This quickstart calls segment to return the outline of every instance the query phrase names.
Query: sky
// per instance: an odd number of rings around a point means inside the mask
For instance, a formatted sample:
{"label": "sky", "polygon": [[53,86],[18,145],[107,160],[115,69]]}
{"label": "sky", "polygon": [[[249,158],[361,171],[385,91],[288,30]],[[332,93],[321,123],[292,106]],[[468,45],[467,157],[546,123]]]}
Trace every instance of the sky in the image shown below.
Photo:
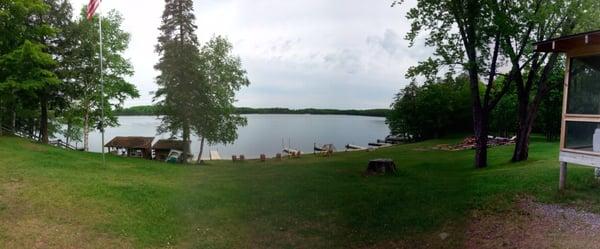
{"label": "sky", "polygon": [[[235,106],[259,107],[362,109],[375,108],[388,108],[397,92],[410,82],[404,76],[407,69],[431,55],[432,51],[421,44],[410,47],[404,37],[411,25],[405,18],[407,10],[415,4],[413,0],[407,0],[402,6],[390,7],[392,0],[221,0],[194,0],[198,39],[203,43],[216,35],[226,36],[233,45],[233,53],[240,57],[251,84],[237,93]],[[123,29],[131,34],[130,45],[124,56],[133,64],[135,74],[128,80],[140,90],[140,98],[127,100],[124,106],[145,105],[152,104],[153,91],[158,90],[154,78],[159,74],[153,68],[159,58],[154,49],[159,33],[160,20],[164,6],[164,0],[127,1],[121,0],[103,0],[101,8],[104,13],[114,8],[124,16]],[[88,0],[70,0],[77,13]]]}

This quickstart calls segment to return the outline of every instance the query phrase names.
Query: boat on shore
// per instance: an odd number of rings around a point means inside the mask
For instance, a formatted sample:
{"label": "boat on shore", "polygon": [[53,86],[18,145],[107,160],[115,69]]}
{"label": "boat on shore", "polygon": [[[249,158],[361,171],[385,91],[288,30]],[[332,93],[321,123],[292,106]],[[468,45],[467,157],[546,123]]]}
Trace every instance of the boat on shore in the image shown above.
{"label": "boat on shore", "polygon": [[344,147],[349,151],[364,150],[368,150],[366,149],[368,148],[360,146],[351,144],[348,144]]}

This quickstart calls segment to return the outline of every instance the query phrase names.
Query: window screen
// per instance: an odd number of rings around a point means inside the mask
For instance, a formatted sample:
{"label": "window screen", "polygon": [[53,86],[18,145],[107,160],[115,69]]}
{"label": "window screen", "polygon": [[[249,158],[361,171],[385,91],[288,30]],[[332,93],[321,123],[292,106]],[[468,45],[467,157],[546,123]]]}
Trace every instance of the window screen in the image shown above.
{"label": "window screen", "polygon": [[568,96],[567,113],[572,114],[587,114],[600,115],[600,56],[596,55],[597,56],[589,56],[572,58],[570,66],[570,80],[568,90]]}
{"label": "window screen", "polygon": [[[565,148],[581,150],[588,151],[597,151],[600,152],[600,123],[592,122],[584,122],[566,121],[566,133]],[[593,147],[594,141],[597,145],[596,150]],[[597,133],[595,140],[594,138],[594,134]]]}

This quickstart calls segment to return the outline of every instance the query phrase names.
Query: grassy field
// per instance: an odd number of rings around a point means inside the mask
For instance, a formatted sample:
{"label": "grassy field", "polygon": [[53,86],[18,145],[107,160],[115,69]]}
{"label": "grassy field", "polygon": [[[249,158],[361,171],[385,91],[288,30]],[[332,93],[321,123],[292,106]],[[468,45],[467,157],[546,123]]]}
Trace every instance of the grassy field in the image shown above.
{"label": "grassy field", "polygon": [[[452,152],[431,149],[435,144],[454,143],[457,139],[436,140],[366,152],[341,153],[329,158],[309,156],[277,162],[212,162],[204,166],[179,166],[136,159],[108,157],[108,167],[103,167],[98,154],[67,151],[14,138],[0,136],[0,248],[384,248],[388,246],[460,248],[463,243],[465,227],[472,211],[499,212],[510,207],[517,195],[529,195],[540,201],[581,206],[595,212],[600,203],[599,187],[592,175],[592,169],[583,167],[569,167],[569,191],[557,193],[558,173],[557,144],[534,139],[530,152],[532,158],[525,163],[509,164],[512,147],[493,148],[490,153],[490,167],[476,171],[472,166],[472,151]],[[394,158],[400,170],[399,176],[363,177],[362,173],[368,160],[382,157]],[[449,234],[448,238],[441,240],[437,235],[442,232]]]}

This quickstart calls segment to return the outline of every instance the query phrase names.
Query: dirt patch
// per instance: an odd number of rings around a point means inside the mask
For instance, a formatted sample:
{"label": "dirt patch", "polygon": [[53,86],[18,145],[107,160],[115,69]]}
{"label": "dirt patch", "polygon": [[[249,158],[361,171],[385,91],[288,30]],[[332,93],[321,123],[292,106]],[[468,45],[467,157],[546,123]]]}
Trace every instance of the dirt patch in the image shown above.
{"label": "dirt patch", "polygon": [[43,145],[34,143],[31,143],[27,142],[29,143],[24,143],[20,144],[26,151],[41,152],[48,152],[48,147]]}
{"label": "dirt patch", "polygon": [[5,183],[0,182],[0,248],[67,248],[133,248],[132,244],[128,240],[111,235],[97,232],[83,224],[79,224],[72,219],[58,216],[53,218],[49,217],[45,217],[44,212],[37,210],[22,196],[27,186],[21,179],[14,179],[3,182]]}
{"label": "dirt patch", "polygon": [[91,233],[86,227],[70,224],[59,224],[51,221],[30,217],[19,219],[16,223],[12,223],[9,227],[5,236],[5,248],[98,248],[134,248],[131,245],[123,241],[104,234]]}
{"label": "dirt patch", "polygon": [[496,248],[531,248],[542,249],[547,248],[600,249],[600,215],[568,207],[552,204],[544,204],[536,202],[529,198],[524,198],[517,202],[512,210],[498,214],[488,214],[482,215],[474,212],[466,236],[465,248],[479,249]]}

